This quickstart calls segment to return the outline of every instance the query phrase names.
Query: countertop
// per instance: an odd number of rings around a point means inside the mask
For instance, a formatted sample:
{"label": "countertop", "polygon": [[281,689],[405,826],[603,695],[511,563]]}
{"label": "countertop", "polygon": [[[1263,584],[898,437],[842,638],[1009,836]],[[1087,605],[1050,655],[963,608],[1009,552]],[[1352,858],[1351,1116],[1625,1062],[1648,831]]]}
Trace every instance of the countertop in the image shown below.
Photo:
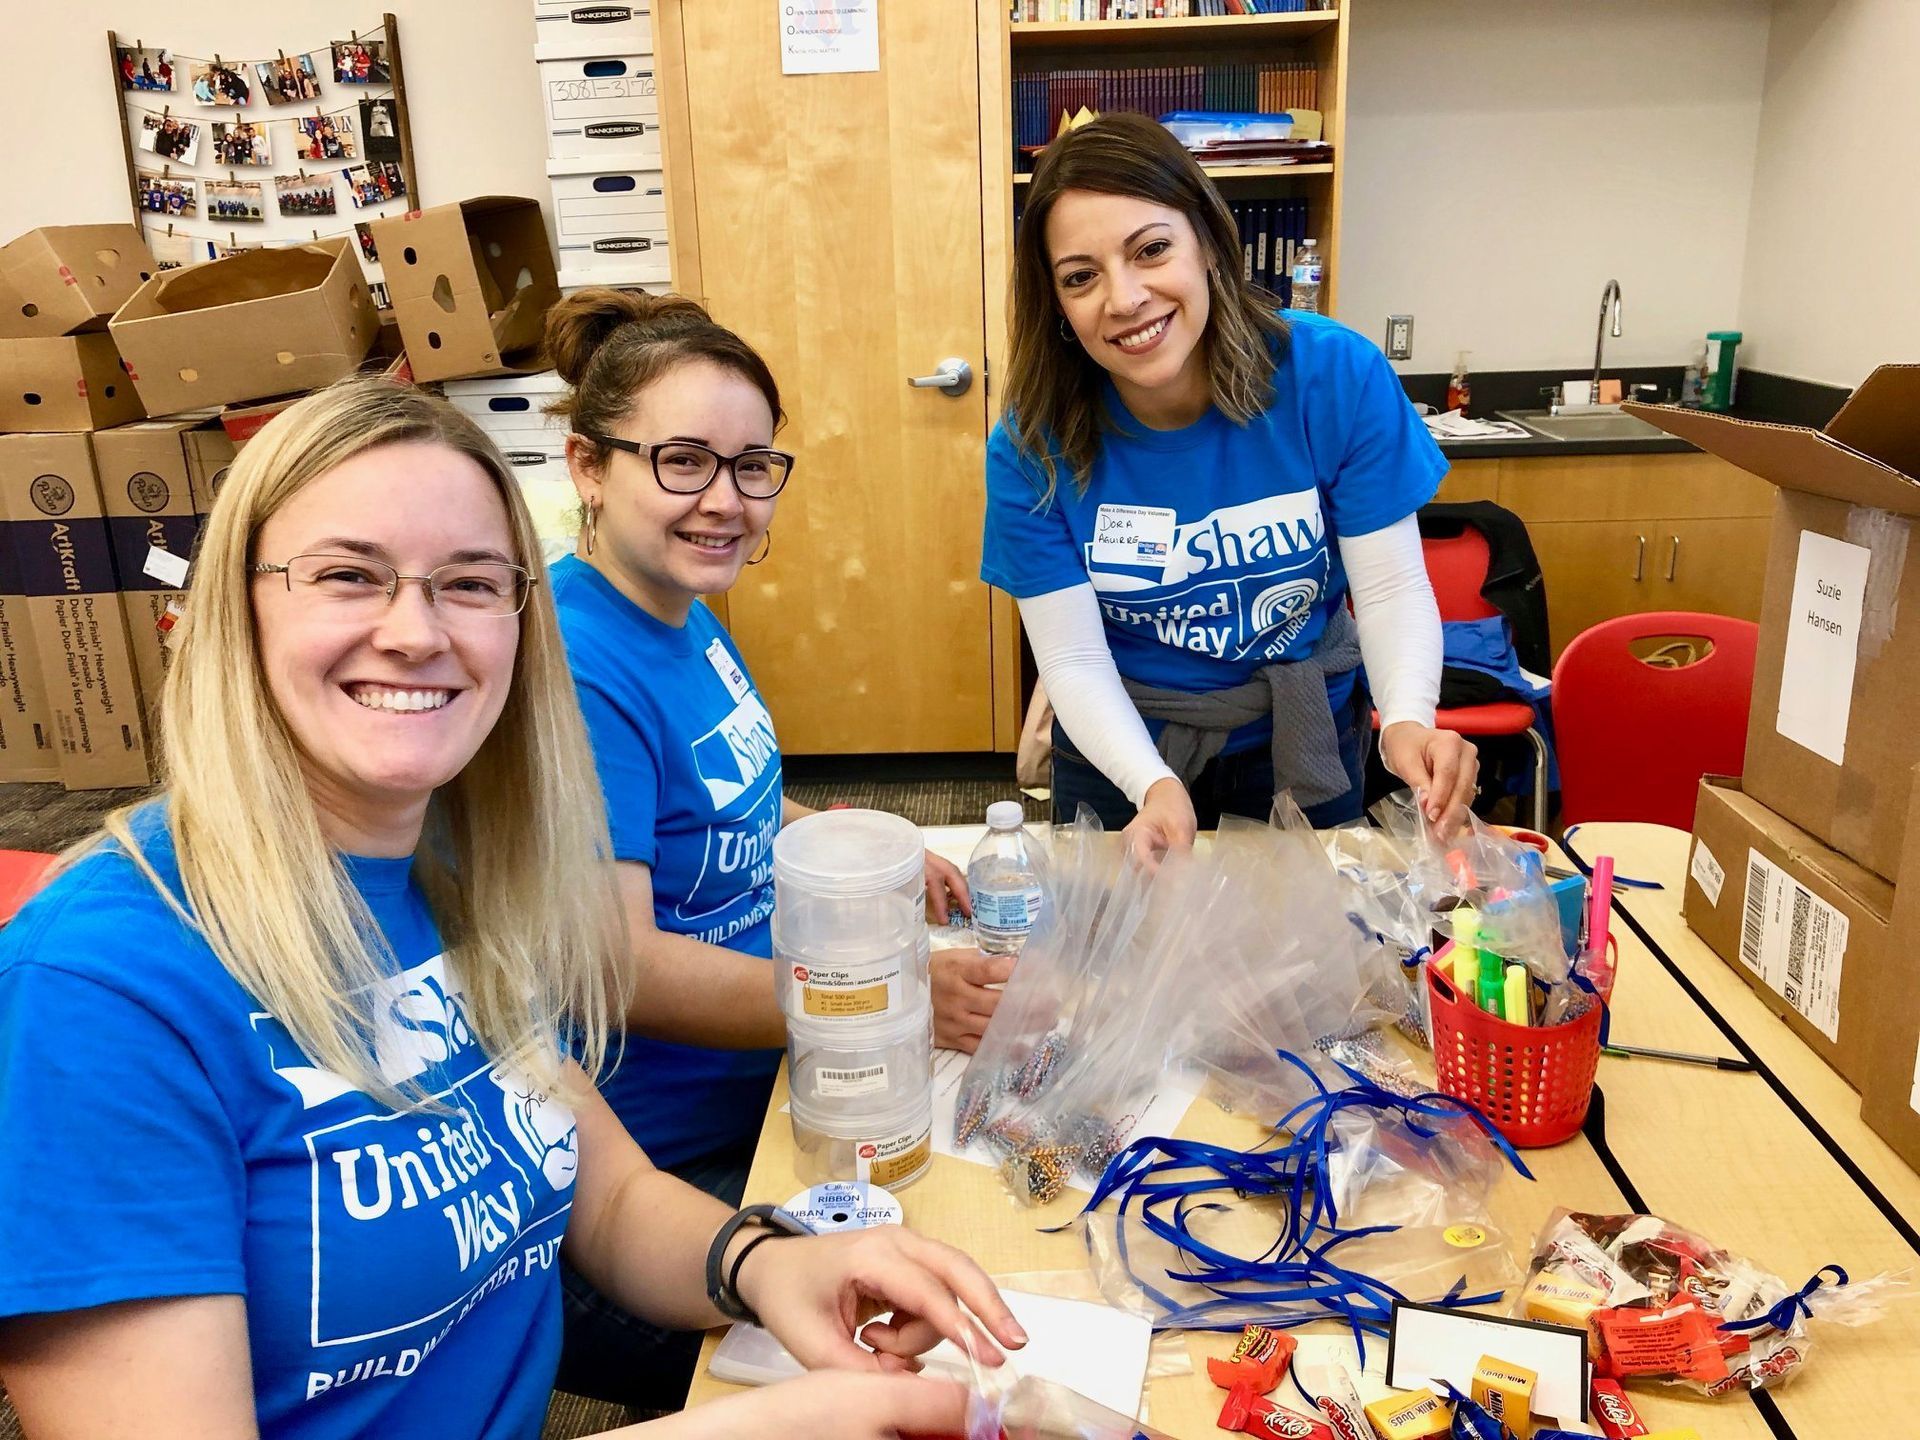
{"label": "countertop", "polygon": [[1697,453],[1698,447],[1677,437],[1663,436],[1656,439],[1628,440],[1591,440],[1565,441],[1531,438],[1473,440],[1469,439],[1448,439],[1438,441],[1442,454],[1454,461],[1494,458],[1598,456],[1637,454]]}

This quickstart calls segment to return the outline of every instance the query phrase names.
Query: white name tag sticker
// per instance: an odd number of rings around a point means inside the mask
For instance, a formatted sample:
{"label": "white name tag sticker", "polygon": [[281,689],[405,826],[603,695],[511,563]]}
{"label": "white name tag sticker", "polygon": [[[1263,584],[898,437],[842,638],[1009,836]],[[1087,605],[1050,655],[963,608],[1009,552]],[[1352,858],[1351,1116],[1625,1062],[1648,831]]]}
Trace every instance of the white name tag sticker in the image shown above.
{"label": "white name tag sticker", "polygon": [[1117,565],[1160,569],[1169,561],[1177,525],[1176,512],[1170,508],[1104,504],[1097,508],[1089,559],[1095,565]]}
{"label": "white name tag sticker", "polygon": [[750,684],[744,672],[735,661],[722,640],[716,637],[705,651],[707,659],[736,702],[745,701],[750,691]]}
{"label": "white name tag sticker", "polygon": [[143,565],[144,573],[172,589],[185,588],[190,564],[186,558],[154,545],[149,551]]}

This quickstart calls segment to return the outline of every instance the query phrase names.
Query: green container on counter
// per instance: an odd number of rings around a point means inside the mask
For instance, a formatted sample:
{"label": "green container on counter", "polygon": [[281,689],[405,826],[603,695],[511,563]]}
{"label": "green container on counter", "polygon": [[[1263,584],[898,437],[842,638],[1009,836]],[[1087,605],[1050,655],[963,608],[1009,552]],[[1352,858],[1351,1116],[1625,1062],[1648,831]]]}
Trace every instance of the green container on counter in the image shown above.
{"label": "green container on counter", "polygon": [[1742,332],[1731,330],[1716,330],[1707,334],[1706,359],[1702,377],[1701,408],[1714,411],[1724,411],[1730,408],[1735,399],[1736,350],[1743,337]]}

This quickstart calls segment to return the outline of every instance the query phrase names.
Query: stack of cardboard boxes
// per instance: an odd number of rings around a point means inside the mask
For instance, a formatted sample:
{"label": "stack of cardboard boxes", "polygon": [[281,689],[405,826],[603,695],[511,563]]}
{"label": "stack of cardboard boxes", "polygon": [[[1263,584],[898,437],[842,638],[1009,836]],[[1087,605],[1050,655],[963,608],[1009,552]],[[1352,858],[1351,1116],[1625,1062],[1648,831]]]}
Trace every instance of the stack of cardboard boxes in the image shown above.
{"label": "stack of cardboard boxes", "polygon": [[1823,432],[1696,412],[1634,407],[1644,418],[1778,485],[1743,777],[1702,781],[1684,901],[1686,920],[1804,1039],[1862,1093],[1865,1120],[1911,1163],[1920,1168],[1920,787],[1915,784],[1920,752],[1920,545],[1914,542],[1914,519],[1920,515],[1920,366],[1884,366],[1865,382]]}
{"label": "stack of cardboard boxes", "polygon": [[659,98],[656,92],[651,0],[620,4],[585,3],[581,0],[535,0],[535,58],[547,121],[550,179],[561,285],[568,289],[594,284],[635,285],[658,293],[672,285]]}

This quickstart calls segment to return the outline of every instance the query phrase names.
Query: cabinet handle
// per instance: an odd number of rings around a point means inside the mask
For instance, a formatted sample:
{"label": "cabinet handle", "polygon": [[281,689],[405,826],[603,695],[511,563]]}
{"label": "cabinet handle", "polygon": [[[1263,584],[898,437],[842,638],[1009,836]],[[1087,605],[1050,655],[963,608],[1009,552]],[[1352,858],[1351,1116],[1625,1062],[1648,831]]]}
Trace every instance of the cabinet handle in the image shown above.
{"label": "cabinet handle", "polygon": [[1671,582],[1675,580],[1677,565],[1677,560],[1680,543],[1680,537],[1674,534],[1671,538],[1671,548],[1666,577],[1667,581]]}
{"label": "cabinet handle", "polygon": [[1637,544],[1636,559],[1632,578],[1636,582],[1640,582],[1644,577],[1644,559],[1646,544],[1646,536],[1642,534],[1637,537]]}

